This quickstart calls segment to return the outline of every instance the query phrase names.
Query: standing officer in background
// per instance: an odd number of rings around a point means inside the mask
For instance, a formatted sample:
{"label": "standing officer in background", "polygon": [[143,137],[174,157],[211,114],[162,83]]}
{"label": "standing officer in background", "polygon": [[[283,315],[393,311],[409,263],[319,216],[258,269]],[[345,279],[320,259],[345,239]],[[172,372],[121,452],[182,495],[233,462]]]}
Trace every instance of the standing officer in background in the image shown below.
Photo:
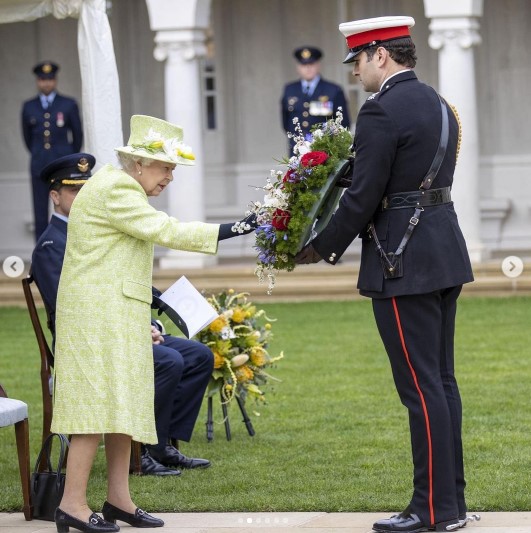
{"label": "standing officer in background", "polygon": [[[347,103],[342,88],[338,85],[325,80],[320,76],[322,51],[314,47],[305,47],[296,48],[293,54],[297,62],[297,70],[300,80],[285,85],[281,102],[282,120],[283,127],[286,133],[295,133],[295,126],[292,120],[297,117],[303,133],[309,139],[311,128],[315,125],[336,117],[337,109],[342,107],[343,120],[342,125],[349,128],[350,122]],[[295,143],[289,139],[290,156]]]}
{"label": "standing officer in background", "polygon": [[56,75],[59,68],[57,64],[48,61],[37,64],[33,70],[37,78],[38,95],[34,98],[25,102],[22,111],[22,127],[25,144],[31,155],[31,173],[35,235],[36,241],[48,225],[48,186],[39,178],[41,170],[52,161],[60,157],[79,152],[82,144],[83,134],[78,106],[75,100],[57,93],[57,80]]}
{"label": "standing officer in background", "polygon": [[408,29],[414,25],[412,17],[381,17],[340,24],[339,29],[346,36],[349,53],[344,62],[353,64],[353,72],[370,96],[359,112],[353,146],[355,156],[350,185],[343,195],[336,213],[324,230],[297,255],[297,263],[314,263],[322,259],[334,265],[357,235],[362,237],[362,252],[358,287],[362,295],[372,298],[375,320],[389,358],[397,391],[409,414],[414,473],[412,497],[405,510],[391,518],[377,521],[373,526],[374,531],[392,533],[455,530],[476,517],[466,517],[465,486],[461,433],[462,411],[459,389],[454,374],[454,333],[457,300],[463,283],[474,281],[470,261],[451,198],[451,190],[460,141],[460,126],[456,112],[431,87],[420,82],[415,75],[416,51]]}

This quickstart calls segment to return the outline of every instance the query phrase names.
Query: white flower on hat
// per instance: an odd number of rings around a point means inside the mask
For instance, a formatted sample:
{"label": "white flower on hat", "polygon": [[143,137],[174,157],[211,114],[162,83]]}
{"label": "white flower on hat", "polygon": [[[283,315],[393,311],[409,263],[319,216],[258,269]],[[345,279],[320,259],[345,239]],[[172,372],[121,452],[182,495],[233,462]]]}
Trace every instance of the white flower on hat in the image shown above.
{"label": "white flower on hat", "polygon": [[195,160],[195,156],[192,151],[192,148],[176,138],[172,138],[164,141],[163,148],[167,155],[173,160],[177,162],[183,162],[183,160],[191,161]]}
{"label": "white flower on hat", "polygon": [[176,137],[164,139],[162,134],[152,128],[150,128],[142,144],[133,144],[132,147],[136,149],[142,149],[152,154],[161,153],[165,153],[168,158],[177,164],[189,164],[196,159],[191,147],[185,144]]}

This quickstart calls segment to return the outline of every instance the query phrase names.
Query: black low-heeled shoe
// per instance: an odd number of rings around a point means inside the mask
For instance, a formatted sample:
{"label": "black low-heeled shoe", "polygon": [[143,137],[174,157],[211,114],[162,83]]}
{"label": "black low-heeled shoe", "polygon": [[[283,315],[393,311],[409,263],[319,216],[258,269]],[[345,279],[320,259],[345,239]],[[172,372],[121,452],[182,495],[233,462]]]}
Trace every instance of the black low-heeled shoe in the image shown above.
{"label": "black low-heeled shoe", "polygon": [[126,512],[114,506],[106,501],[103,506],[102,513],[106,521],[114,523],[118,520],[125,522],[134,527],[143,528],[147,528],[160,527],[164,526],[164,521],[154,517],[139,508],[136,509],[134,514]]}
{"label": "black low-heeled shoe", "polygon": [[116,532],[120,530],[119,526],[103,519],[95,513],[92,513],[88,522],[84,522],[66,513],[59,508],[56,508],[54,515],[54,519],[58,533],[68,533],[70,527],[74,528],[85,533],[107,533]]}

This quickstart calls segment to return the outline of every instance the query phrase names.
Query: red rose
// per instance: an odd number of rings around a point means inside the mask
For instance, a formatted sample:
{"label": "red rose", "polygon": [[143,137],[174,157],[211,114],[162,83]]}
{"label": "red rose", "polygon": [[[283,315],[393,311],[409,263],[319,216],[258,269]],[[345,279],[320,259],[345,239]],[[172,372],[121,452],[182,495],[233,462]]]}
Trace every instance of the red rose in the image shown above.
{"label": "red rose", "polygon": [[329,157],[327,153],[322,151],[314,151],[304,154],[301,159],[301,162],[303,166],[311,167],[323,164]]}
{"label": "red rose", "polygon": [[291,212],[279,209],[276,209],[273,214],[271,223],[273,227],[279,230],[287,230],[289,222],[291,217]]}

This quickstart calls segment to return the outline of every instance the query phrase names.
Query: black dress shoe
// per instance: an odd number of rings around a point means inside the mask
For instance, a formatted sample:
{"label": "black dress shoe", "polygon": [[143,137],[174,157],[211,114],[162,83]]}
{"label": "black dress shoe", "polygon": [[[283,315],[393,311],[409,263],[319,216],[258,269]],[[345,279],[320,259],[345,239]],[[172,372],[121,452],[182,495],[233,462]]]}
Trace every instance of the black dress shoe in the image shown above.
{"label": "black dress shoe", "polygon": [[396,533],[400,532],[417,533],[428,531],[428,527],[423,524],[418,515],[411,513],[407,509],[399,514],[391,516],[391,518],[379,520],[373,524],[373,530],[377,532]]}
{"label": "black dress shoe", "polygon": [[102,513],[106,521],[111,522],[115,524],[117,519],[118,520],[125,522],[134,527],[143,528],[147,528],[160,527],[164,526],[164,521],[154,517],[139,508],[136,509],[134,514],[126,512],[114,506],[106,501],[103,506]]}
{"label": "black dress shoe", "polygon": [[391,518],[378,521],[373,524],[373,530],[379,533],[419,533],[431,530],[438,531],[452,531],[460,527],[460,522],[458,518],[448,521],[440,522],[432,526],[426,526],[416,514],[410,512],[409,507],[398,515],[393,515]]}
{"label": "black dress shoe", "polygon": [[142,453],[141,458],[141,471],[142,475],[169,476],[177,476],[181,475],[181,471],[177,469],[168,468],[154,459],[147,450]]}
{"label": "black dress shoe", "polygon": [[85,533],[103,533],[116,532],[120,530],[119,526],[113,523],[106,521],[96,514],[92,512],[88,522],[84,522],[66,513],[59,508],[56,508],[54,515],[54,519],[58,533],[68,533],[70,527],[74,528]]}
{"label": "black dress shoe", "polygon": [[148,451],[155,460],[164,465],[167,466],[177,467],[187,469],[206,468],[212,465],[209,460],[198,458],[188,458],[173,446],[167,444],[161,452],[155,447],[149,446]]}

